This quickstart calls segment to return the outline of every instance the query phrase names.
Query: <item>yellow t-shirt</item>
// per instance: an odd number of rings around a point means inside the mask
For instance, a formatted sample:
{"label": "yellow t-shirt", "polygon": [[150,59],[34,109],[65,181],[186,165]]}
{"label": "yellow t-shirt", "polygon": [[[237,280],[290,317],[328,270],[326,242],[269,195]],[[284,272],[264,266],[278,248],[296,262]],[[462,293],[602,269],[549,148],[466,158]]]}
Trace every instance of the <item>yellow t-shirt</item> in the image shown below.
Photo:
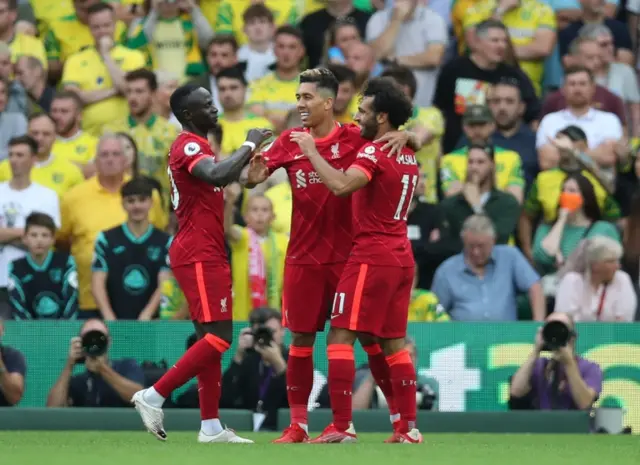
{"label": "yellow t-shirt", "polygon": [[56,140],[52,148],[52,152],[58,157],[67,161],[79,164],[84,165],[92,161],[96,155],[98,139],[86,132],[80,131],[75,135],[67,139],[59,137]]}
{"label": "yellow t-shirt", "polygon": [[[556,22],[555,15],[551,7],[545,3],[534,0],[521,0],[520,6],[511,10],[504,14],[502,21],[508,29],[513,46],[530,45],[534,40],[534,35],[538,29],[545,29],[556,30]],[[497,0],[481,0],[468,10],[464,17],[463,28],[466,30],[491,17],[493,11],[497,6]],[[537,92],[540,96],[544,69],[544,60],[520,60],[520,66],[531,80]]]}
{"label": "yellow t-shirt", "polygon": [[358,111],[358,97],[354,96],[351,100],[344,114],[340,115],[335,115],[336,121],[342,124],[354,123],[355,121],[354,119],[356,114]]}
{"label": "yellow t-shirt", "polygon": [[435,322],[450,321],[450,317],[439,303],[438,297],[432,291],[421,289],[413,289],[409,309],[408,321],[415,322]]}
{"label": "yellow t-shirt", "polygon": [[[83,91],[92,91],[109,89],[114,86],[108,71],[95,47],[90,47],[70,56],[64,65],[62,80],[63,86],[70,85],[77,87]],[[84,107],[82,119],[83,129],[95,136],[100,136],[104,126],[114,121],[126,118],[128,107],[126,100],[120,96],[115,96]],[[123,46],[117,45],[111,51],[110,55],[123,72],[128,72],[145,66],[145,58],[141,52],[129,49]]]}
{"label": "yellow t-shirt", "polygon": [[[249,233],[247,229],[239,226],[235,226],[241,233],[241,238],[236,242],[230,243],[231,253],[231,263],[233,282],[233,311],[234,321],[247,321],[252,308],[249,284]],[[266,269],[267,283],[267,296],[269,305],[273,308],[279,309],[281,305],[282,288],[284,264],[288,242],[288,237],[282,234],[274,232],[262,240],[261,245]]]}
{"label": "yellow t-shirt", "polygon": [[271,72],[263,77],[252,82],[249,88],[249,95],[247,101],[247,106],[260,105],[270,114],[285,115],[296,106],[296,94],[299,83],[298,77],[291,80],[281,80],[276,76],[275,72]]}
{"label": "yellow t-shirt", "polygon": [[265,128],[272,129],[272,124],[266,118],[247,113],[243,119],[238,121],[229,121],[225,118],[224,114],[220,116],[219,123],[223,131],[223,137],[221,151],[223,155],[228,156],[236,150],[246,141],[246,137],[249,130],[255,128]]}
{"label": "yellow t-shirt", "polygon": [[[60,197],[72,188],[84,181],[84,177],[80,169],[74,164],[58,156],[51,154],[48,160],[36,163],[31,172],[31,181],[51,189],[55,191]],[[7,159],[0,163],[0,182],[6,182],[10,180],[12,176],[11,169]]]}
{"label": "yellow t-shirt", "polygon": [[265,197],[271,200],[275,217],[272,223],[272,229],[276,232],[290,236],[292,209],[292,194],[291,187],[288,181],[286,181],[269,188],[265,193]]}
{"label": "yellow t-shirt", "polygon": [[163,189],[163,197],[167,206],[169,202],[170,187],[167,172],[168,155],[171,145],[178,135],[177,127],[161,116],[154,114],[145,124],[139,124],[130,116],[105,126],[103,131],[128,133],[135,140],[138,150],[138,169],[140,174],[149,176],[159,181]]}
{"label": "yellow t-shirt", "polygon": [[[532,185],[524,204],[524,209],[531,217],[535,217],[542,213],[544,222],[549,223],[554,222],[557,217],[558,203],[564,181],[568,176],[566,172],[556,168],[540,172]],[[590,181],[594,189],[595,196],[601,211],[603,219],[609,221],[615,221],[621,217],[621,211],[615,199],[607,193],[607,192],[592,174],[585,170],[580,173]]]}
{"label": "yellow t-shirt", "polygon": [[37,21],[38,31],[41,37],[45,37],[49,28],[49,24],[55,20],[66,16],[75,15],[72,0],[31,0],[30,3]]}
{"label": "yellow t-shirt", "polygon": [[[48,60],[66,61],[71,55],[80,51],[84,48],[94,46],[94,40],[87,25],[80,23],[75,13],[73,13],[62,17],[58,16],[48,24],[47,33],[44,39],[45,48]],[[114,39],[117,43],[123,42],[126,38],[127,27],[123,22],[118,21],[115,28]]]}
{"label": "yellow t-shirt", "polygon": [[453,30],[458,43],[458,51],[459,55],[464,55],[466,48],[466,44],[464,34],[463,22],[466,14],[479,0],[456,0],[451,9],[451,15]]}
{"label": "yellow t-shirt", "polygon": [[[71,244],[71,253],[75,260],[77,265],[79,288],[79,305],[81,310],[92,310],[97,308],[91,292],[91,266],[93,258],[94,246],[98,233],[126,222],[126,214],[122,206],[122,200],[119,192],[114,193],[106,190],[100,185],[95,176],[77,186],[62,197],[61,206],[61,214],[62,224],[57,237],[63,241]],[[164,230],[167,224],[167,218],[162,209],[159,195],[154,190],[153,197],[153,205],[150,215],[150,222],[158,228]]]}
{"label": "yellow t-shirt", "polygon": [[[233,34],[240,45],[244,45],[248,40],[243,30],[244,23],[243,16],[244,11],[252,4],[252,0],[223,0],[218,8],[216,21],[214,29],[217,34]],[[278,26],[285,24],[296,24],[298,17],[296,9],[296,0],[265,0],[264,3],[272,12],[274,17],[274,23]]]}
{"label": "yellow t-shirt", "polygon": [[[504,190],[511,186],[517,186],[524,187],[524,180],[520,155],[516,152],[499,147],[495,147],[495,161],[496,177],[495,181],[497,189]],[[440,175],[443,192],[446,192],[454,181],[458,181],[462,183],[466,182],[467,164],[467,147],[464,147],[444,156],[441,161]]]}
{"label": "yellow t-shirt", "polygon": [[413,116],[402,129],[412,130],[417,126],[421,126],[426,129],[433,135],[433,139],[416,153],[416,158],[420,164],[420,168],[422,173],[426,179],[424,196],[426,201],[434,204],[438,202],[437,190],[438,160],[441,149],[441,138],[444,132],[444,119],[441,112],[436,107],[420,108],[415,107]]}
{"label": "yellow t-shirt", "polygon": [[47,57],[43,43],[41,41],[34,37],[24,34],[17,33],[9,44],[11,52],[11,62],[15,64],[18,59],[23,56],[29,56],[38,59],[43,66],[45,70],[48,68],[48,64]]}

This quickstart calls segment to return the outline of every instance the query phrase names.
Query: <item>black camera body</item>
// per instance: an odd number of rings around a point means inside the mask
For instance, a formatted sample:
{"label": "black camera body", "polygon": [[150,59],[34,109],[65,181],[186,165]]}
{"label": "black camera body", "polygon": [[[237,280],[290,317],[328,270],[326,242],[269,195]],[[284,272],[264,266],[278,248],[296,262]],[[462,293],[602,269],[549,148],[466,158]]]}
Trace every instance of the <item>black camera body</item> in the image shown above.
{"label": "black camera body", "polygon": [[575,336],[575,332],[569,328],[566,324],[560,321],[555,320],[547,322],[543,327],[542,332],[542,338],[544,342],[542,350],[545,351],[554,351],[566,346],[571,338]]}
{"label": "black camera body", "polygon": [[107,352],[108,344],[108,336],[104,333],[98,330],[92,330],[84,334],[81,338],[81,343],[83,350],[84,356],[76,362],[79,363],[84,363],[87,357],[96,358],[102,356]]}
{"label": "black camera body", "polygon": [[252,329],[251,333],[254,339],[254,348],[257,344],[262,347],[269,346],[273,340],[274,332],[272,329],[265,325],[259,325],[253,329]]}

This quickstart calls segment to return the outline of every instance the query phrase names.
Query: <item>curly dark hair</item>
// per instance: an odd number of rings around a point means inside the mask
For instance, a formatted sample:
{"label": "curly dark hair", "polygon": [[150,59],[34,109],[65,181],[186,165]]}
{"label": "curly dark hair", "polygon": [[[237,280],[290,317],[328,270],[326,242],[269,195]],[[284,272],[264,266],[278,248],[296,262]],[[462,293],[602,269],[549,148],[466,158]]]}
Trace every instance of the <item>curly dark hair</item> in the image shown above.
{"label": "curly dark hair", "polygon": [[413,111],[413,107],[412,103],[393,79],[384,77],[374,78],[368,81],[362,93],[362,97],[373,97],[372,105],[374,113],[386,113],[390,124],[392,128],[396,129],[405,124],[412,115]]}

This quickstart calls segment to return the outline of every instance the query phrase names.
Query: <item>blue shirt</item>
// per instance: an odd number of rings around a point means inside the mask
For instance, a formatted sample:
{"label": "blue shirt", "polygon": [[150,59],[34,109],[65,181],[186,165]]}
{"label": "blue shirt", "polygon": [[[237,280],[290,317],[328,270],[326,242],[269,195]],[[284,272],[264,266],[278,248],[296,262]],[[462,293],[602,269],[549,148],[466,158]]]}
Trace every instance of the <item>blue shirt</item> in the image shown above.
{"label": "blue shirt", "polygon": [[463,253],[451,257],[441,264],[436,271],[432,286],[432,290],[437,296],[441,305],[447,310],[453,320],[462,321],[517,321],[516,295],[528,291],[530,287],[539,281],[540,277],[517,248],[505,245],[494,246],[489,262],[485,267],[484,277],[478,277],[466,264]]}
{"label": "blue shirt", "polygon": [[[114,389],[103,379],[99,375],[86,371],[78,375],[73,376],[71,379],[68,392],[69,398],[69,405],[76,407],[130,407],[130,402],[122,399]],[[144,374],[143,370],[135,360],[131,359],[110,360],[111,367],[116,373],[129,380],[144,386]]]}

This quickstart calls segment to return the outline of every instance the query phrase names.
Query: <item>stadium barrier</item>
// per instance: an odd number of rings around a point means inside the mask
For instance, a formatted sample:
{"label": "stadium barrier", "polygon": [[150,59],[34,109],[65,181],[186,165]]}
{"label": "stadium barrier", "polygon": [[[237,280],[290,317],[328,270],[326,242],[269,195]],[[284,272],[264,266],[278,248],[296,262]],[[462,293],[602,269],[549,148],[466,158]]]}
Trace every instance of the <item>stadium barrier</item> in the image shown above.
{"label": "stadium barrier", "polygon": [[[453,412],[505,411],[508,392],[507,381],[530,352],[538,324],[533,322],[505,323],[410,323],[407,331],[416,341],[418,356],[417,364],[421,374],[437,380],[439,395],[439,411]],[[640,326],[636,324],[594,323],[578,324],[577,352],[584,357],[598,363],[604,372],[603,390],[599,404],[622,406],[626,411],[625,424],[631,426],[636,433],[640,431]],[[81,321],[35,321],[31,322],[6,322],[3,344],[17,348],[25,354],[27,361],[26,393],[19,407],[44,407],[48,391],[54,383],[65,362],[71,337],[77,335]],[[132,357],[140,362],[147,361],[158,362],[164,359],[170,366],[184,353],[187,338],[193,333],[191,322],[156,321],[152,322],[121,321],[109,323],[113,343],[109,353],[111,358]],[[327,367],[325,338],[320,336],[314,357],[317,370],[326,373]],[[356,363],[366,362],[366,354],[358,347],[356,351]],[[234,346],[225,354],[224,365],[228,364],[234,351]],[[246,324],[237,322],[234,329],[237,334]]]}
{"label": "stadium barrier", "polygon": [[[420,411],[417,420],[423,433],[556,433],[583,434],[589,432],[590,418],[588,412],[533,412],[529,411],[511,412],[430,412]],[[18,409],[0,408],[0,430],[77,431],[144,431],[139,416],[133,409],[93,409],[81,408],[59,409],[25,408]],[[354,422],[359,433],[382,432],[390,432],[388,412],[382,410],[354,411]],[[168,431],[196,431],[200,422],[199,410],[193,409],[167,409],[165,413],[165,425]],[[235,410],[221,410],[220,418],[228,427],[238,431],[252,431],[252,412]],[[331,411],[327,409],[320,409],[310,413],[309,420],[310,431],[318,432],[331,422]],[[278,429],[282,431],[289,423],[289,410],[279,411]]]}

